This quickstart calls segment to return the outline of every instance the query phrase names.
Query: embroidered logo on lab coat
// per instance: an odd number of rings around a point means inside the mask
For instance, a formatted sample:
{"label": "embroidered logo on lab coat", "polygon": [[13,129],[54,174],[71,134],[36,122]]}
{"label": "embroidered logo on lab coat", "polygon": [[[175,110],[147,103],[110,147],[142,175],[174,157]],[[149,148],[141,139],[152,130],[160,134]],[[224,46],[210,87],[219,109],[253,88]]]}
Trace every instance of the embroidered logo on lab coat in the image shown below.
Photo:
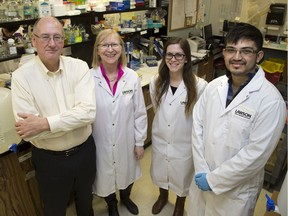
{"label": "embroidered logo on lab coat", "polygon": [[122,96],[129,95],[133,94],[133,88],[131,87],[127,87],[129,86],[125,87],[122,91],[122,95],[124,95]]}
{"label": "embroidered logo on lab coat", "polygon": [[241,106],[237,108],[234,111],[234,115],[239,116],[237,117],[243,118],[249,120],[253,117],[255,112],[252,110],[244,106]]}
{"label": "embroidered logo on lab coat", "polygon": [[184,107],[187,103],[187,101],[180,101],[180,105],[184,105]]}
{"label": "embroidered logo on lab coat", "polygon": [[185,106],[187,104],[186,97],[182,97],[181,99],[180,97],[180,105]]}

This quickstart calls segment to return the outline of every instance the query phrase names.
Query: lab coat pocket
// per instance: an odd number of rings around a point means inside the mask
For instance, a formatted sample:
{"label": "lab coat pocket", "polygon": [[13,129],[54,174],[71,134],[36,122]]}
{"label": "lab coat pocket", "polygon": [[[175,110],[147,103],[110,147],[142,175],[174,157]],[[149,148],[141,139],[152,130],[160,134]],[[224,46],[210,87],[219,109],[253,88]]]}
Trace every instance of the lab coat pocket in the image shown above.
{"label": "lab coat pocket", "polygon": [[[242,213],[245,212],[245,207],[246,201],[241,198],[240,198],[234,194],[233,195],[228,193],[223,194],[216,196],[212,193],[208,193],[206,201],[208,208],[206,208],[206,215],[224,216],[228,216],[232,215],[237,216],[248,215]],[[233,214],[231,214],[231,209],[233,212]]]}
{"label": "lab coat pocket", "polygon": [[229,123],[228,128],[229,128],[226,145],[233,148],[240,150],[243,147],[248,144],[249,137],[252,124],[255,115],[255,111],[244,106],[240,106],[240,107],[235,108],[232,112],[229,117]]}
{"label": "lab coat pocket", "polygon": [[123,99],[125,105],[134,104],[132,103],[131,102],[131,101],[133,97],[134,93],[134,89],[131,87],[128,86],[124,88],[123,89],[121,93],[121,96]]}

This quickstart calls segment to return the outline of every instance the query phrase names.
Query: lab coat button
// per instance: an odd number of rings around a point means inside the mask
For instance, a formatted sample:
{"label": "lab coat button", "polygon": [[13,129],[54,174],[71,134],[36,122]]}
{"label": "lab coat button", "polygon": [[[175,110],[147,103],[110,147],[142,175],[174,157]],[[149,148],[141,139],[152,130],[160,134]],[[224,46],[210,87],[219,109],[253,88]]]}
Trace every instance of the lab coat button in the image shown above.
{"label": "lab coat button", "polygon": [[113,122],[112,126],[116,125],[114,124]]}

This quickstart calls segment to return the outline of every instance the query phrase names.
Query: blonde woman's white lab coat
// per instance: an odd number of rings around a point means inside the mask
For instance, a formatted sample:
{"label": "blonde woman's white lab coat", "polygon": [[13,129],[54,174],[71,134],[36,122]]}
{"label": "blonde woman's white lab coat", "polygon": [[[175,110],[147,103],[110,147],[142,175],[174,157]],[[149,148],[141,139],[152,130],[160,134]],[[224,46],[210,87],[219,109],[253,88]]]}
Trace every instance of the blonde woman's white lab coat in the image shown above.
{"label": "blonde woman's white lab coat", "polygon": [[124,189],[141,176],[140,162],[135,159],[134,146],[143,146],[146,138],[147,130],[147,114],[140,80],[136,72],[126,67],[123,68],[124,74],[118,82],[117,90],[114,97],[108,85],[101,72],[100,67],[96,69],[91,69],[92,75],[94,79],[95,83],[97,107],[97,116],[95,121],[92,126],[96,147],[96,178],[93,186],[93,190],[98,196],[105,197],[119,189]]}
{"label": "blonde woman's white lab coat", "polygon": [[228,78],[224,76],[218,78],[209,83],[194,108],[193,117],[193,156],[195,168],[195,174],[203,172],[207,173],[207,180],[212,191],[203,192],[195,185],[195,181],[191,184],[190,197],[190,201],[188,211],[188,216],[253,216],[255,205],[263,183],[264,175],[264,166],[275,148],[277,144],[284,126],[286,114],[286,105],[276,87],[266,80],[263,70],[260,68],[252,79],[242,90],[226,108],[226,101],[228,89]]}
{"label": "blonde woman's white lab coat", "polygon": [[[187,118],[185,114],[185,107],[187,99],[187,91],[184,82],[181,82],[174,95],[169,87],[168,92],[162,98],[161,104],[157,110],[155,107],[155,87],[154,87],[156,76],[151,80],[150,87],[150,91],[153,107],[154,105],[155,115],[152,127],[152,150],[151,175],[154,184],[161,188],[168,189],[168,188],[175,192],[179,196],[188,196],[189,188],[194,172],[192,154],[191,134],[192,128],[192,114]],[[199,97],[207,84],[207,82],[201,78],[196,77],[197,83],[197,92]]]}

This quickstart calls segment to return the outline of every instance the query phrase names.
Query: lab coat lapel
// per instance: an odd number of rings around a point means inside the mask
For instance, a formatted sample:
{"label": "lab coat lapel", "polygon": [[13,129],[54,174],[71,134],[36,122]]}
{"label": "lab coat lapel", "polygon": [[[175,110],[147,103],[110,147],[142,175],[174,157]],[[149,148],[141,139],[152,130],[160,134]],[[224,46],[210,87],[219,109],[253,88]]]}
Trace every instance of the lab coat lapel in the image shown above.
{"label": "lab coat lapel", "polygon": [[[220,79],[218,85],[217,89],[219,98],[220,98],[222,110],[225,111],[226,104],[226,100],[228,91],[228,78],[225,76],[223,76],[221,80]],[[222,114],[224,114],[223,112]]]}
{"label": "lab coat lapel", "polygon": [[244,89],[241,90],[241,91],[232,101],[227,107],[225,110],[227,112],[231,111],[233,109],[238,106],[239,106],[239,104],[243,103],[245,100],[249,98],[249,91],[246,91],[248,90],[244,88]]}
{"label": "lab coat lapel", "polygon": [[102,88],[111,96],[113,96],[113,95],[105,79],[101,73],[100,66],[93,75],[95,77],[96,81],[96,85],[100,86]]}
{"label": "lab coat lapel", "polygon": [[[225,110],[225,113],[230,111],[248,99],[250,94],[254,92],[259,90],[263,82],[263,78],[259,80],[259,79],[255,77],[262,76],[263,76],[259,70],[252,79],[239,93],[232,101],[227,107]],[[225,103],[226,105],[227,91],[228,91],[227,89],[226,91]],[[228,90],[228,83],[227,81],[227,88]]]}
{"label": "lab coat lapel", "polygon": [[117,87],[114,97],[116,98],[122,93],[123,89],[127,82],[126,79],[127,78],[125,70],[124,69],[124,73],[120,79],[118,80]]}
{"label": "lab coat lapel", "polygon": [[217,89],[220,99],[223,112],[221,115],[223,115],[225,114],[237,106],[241,103],[248,98],[247,91],[244,90],[244,89],[234,98],[230,104],[226,107],[226,103],[228,91],[228,87],[229,87],[227,76],[219,81],[219,84]]}
{"label": "lab coat lapel", "polygon": [[170,85],[168,91],[168,95],[166,96],[170,96],[168,98],[169,103],[173,102],[176,99],[184,92],[186,91],[186,88],[184,84],[184,81],[182,80],[176,91],[174,95],[173,94]]}

